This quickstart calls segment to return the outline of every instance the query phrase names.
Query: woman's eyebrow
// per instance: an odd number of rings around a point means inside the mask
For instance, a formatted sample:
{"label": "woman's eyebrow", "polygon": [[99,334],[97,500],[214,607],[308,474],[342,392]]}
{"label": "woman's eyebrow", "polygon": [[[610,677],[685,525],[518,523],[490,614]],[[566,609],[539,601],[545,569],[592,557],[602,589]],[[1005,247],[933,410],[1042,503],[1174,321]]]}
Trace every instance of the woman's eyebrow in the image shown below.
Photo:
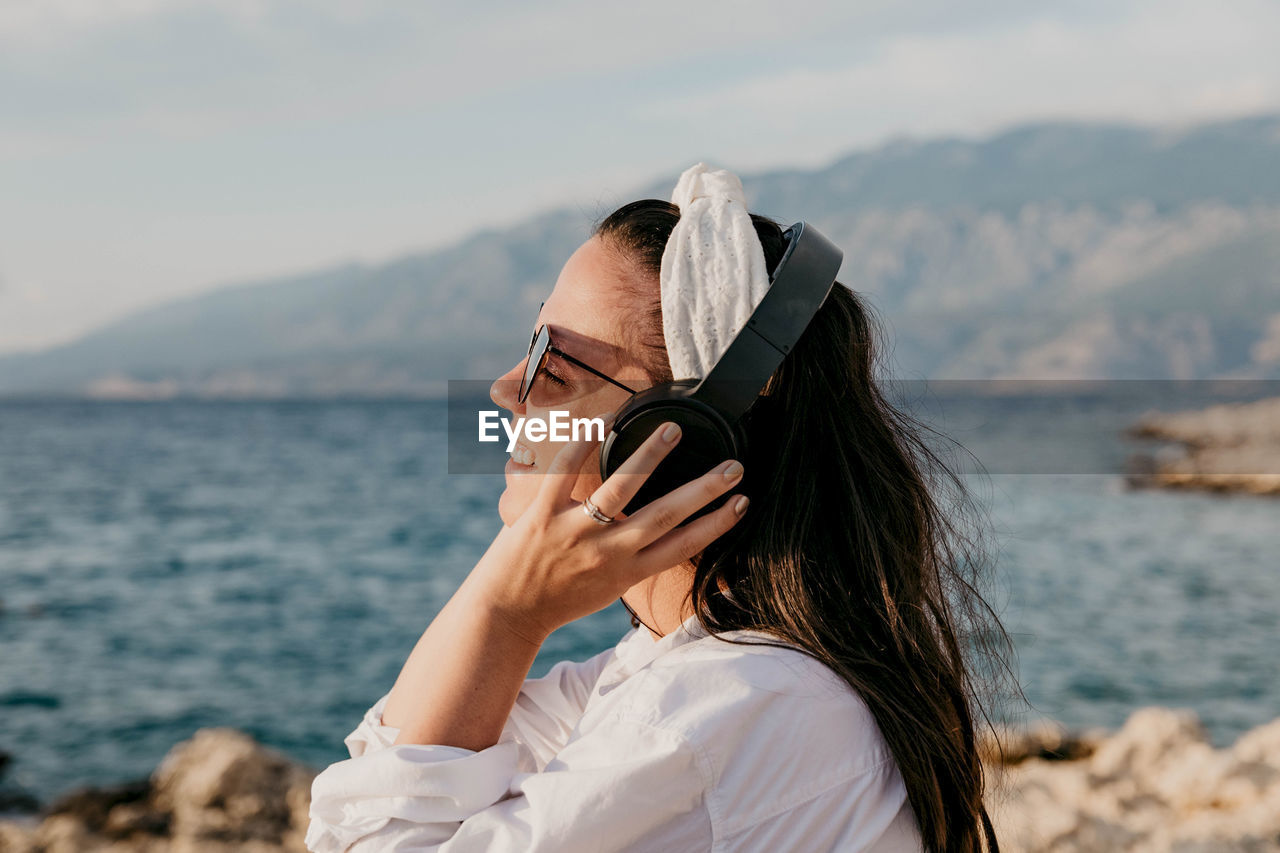
{"label": "woman's eyebrow", "polygon": [[606,370],[617,366],[616,347],[602,340],[551,324],[546,324],[552,337],[551,345],[570,358],[581,360],[595,369]]}

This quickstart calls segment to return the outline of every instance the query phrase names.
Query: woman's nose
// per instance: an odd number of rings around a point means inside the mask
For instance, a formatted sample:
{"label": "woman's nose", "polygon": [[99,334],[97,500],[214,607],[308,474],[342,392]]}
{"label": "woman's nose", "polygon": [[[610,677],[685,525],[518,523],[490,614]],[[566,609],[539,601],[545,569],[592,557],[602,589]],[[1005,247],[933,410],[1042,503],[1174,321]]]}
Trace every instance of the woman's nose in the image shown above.
{"label": "woman's nose", "polygon": [[523,360],[514,366],[505,374],[493,382],[490,389],[490,398],[495,404],[516,414],[523,414],[524,404],[517,401],[520,383],[523,377],[525,361]]}

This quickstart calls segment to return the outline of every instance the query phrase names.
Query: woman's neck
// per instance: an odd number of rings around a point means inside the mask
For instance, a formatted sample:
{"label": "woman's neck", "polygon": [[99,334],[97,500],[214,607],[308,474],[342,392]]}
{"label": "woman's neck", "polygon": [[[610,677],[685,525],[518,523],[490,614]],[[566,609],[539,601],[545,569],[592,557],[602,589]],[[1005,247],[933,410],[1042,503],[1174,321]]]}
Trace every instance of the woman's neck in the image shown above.
{"label": "woman's neck", "polygon": [[687,601],[693,578],[692,565],[683,564],[663,571],[639,582],[625,592],[622,598],[648,630],[654,641],[671,632],[693,614],[691,604]]}

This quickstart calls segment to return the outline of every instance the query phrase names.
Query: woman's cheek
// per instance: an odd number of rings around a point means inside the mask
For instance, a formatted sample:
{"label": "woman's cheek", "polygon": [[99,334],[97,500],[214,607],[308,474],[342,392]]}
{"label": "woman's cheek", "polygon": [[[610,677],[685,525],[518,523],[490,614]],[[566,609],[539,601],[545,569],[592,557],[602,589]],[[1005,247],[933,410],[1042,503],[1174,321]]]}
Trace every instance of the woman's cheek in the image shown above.
{"label": "woman's cheek", "polygon": [[582,501],[589,497],[603,484],[599,474],[599,455],[597,451],[589,455],[579,472],[575,487],[571,495],[574,500]]}

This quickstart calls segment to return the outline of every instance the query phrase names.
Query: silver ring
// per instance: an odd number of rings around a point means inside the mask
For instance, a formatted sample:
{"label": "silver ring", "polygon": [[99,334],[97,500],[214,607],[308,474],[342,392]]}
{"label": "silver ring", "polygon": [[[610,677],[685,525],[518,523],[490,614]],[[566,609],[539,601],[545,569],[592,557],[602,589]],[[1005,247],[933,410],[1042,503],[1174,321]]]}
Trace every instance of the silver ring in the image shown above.
{"label": "silver ring", "polygon": [[590,496],[583,501],[582,506],[584,511],[588,517],[600,524],[605,525],[613,523],[615,519],[606,515],[591,501]]}

